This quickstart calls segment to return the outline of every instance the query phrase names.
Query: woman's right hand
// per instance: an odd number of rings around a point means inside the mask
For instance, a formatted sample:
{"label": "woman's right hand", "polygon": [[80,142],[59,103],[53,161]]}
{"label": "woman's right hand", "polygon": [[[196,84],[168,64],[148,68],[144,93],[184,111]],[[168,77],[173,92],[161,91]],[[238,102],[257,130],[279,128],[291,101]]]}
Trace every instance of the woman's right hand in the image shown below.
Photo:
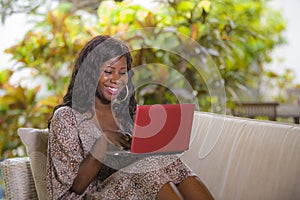
{"label": "woman's right hand", "polygon": [[118,147],[122,150],[126,149],[130,149],[131,145],[131,136],[127,134],[121,132],[123,131],[119,130],[111,130],[109,131],[105,131],[104,133],[107,137],[109,141]]}

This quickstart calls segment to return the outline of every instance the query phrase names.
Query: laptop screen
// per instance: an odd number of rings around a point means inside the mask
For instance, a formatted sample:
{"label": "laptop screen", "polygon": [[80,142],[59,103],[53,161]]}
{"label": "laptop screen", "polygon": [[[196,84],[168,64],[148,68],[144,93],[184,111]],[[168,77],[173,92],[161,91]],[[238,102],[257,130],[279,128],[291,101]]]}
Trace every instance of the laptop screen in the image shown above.
{"label": "laptop screen", "polygon": [[172,152],[176,152],[180,153],[188,149],[189,145],[191,131],[194,113],[195,104],[156,104],[154,105],[142,105],[138,106],[136,112],[136,116],[134,124],[134,130],[132,140],[131,149],[131,153],[145,153]]}

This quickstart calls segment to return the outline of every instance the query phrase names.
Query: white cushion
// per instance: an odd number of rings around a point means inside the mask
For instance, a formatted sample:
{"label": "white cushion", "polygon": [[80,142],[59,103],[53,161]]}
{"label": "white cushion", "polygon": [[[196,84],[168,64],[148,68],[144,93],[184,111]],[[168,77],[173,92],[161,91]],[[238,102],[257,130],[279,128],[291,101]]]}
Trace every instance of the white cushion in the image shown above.
{"label": "white cushion", "polygon": [[46,176],[46,170],[47,152],[48,138],[49,132],[48,134],[48,129],[44,129],[24,128],[19,128],[18,131],[18,135],[20,136],[21,140],[26,147],[27,153],[30,159],[30,164],[38,196],[40,200],[47,199]]}

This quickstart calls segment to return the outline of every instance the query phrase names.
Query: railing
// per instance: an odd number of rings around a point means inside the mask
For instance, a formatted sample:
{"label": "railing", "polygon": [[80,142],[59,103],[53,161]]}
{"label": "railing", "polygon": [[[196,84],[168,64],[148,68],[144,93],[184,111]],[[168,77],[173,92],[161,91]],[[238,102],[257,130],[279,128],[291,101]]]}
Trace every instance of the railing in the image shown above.
{"label": "railing", "polygon": [[235,105],[234,109],[232,109],[232,114],[235,116],[251,118],[263,117],[267,117],[270,120],[276,121],[277,115],[277,106],[280,105],[276,102],[236,102]]}

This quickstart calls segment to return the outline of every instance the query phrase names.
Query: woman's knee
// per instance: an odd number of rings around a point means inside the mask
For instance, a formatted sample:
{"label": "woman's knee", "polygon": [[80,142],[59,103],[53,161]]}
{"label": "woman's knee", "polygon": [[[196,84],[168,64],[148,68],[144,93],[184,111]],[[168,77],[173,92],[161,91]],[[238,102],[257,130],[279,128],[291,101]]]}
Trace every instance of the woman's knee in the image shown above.
{"label": "woman's knee", "polygon": [[180,192],[177,188],[175,184],[172,182],[167,182],[167,183],[163,185],[161,189],[159,191],[156,197],[156,200],[183,200],[183,198]]}

